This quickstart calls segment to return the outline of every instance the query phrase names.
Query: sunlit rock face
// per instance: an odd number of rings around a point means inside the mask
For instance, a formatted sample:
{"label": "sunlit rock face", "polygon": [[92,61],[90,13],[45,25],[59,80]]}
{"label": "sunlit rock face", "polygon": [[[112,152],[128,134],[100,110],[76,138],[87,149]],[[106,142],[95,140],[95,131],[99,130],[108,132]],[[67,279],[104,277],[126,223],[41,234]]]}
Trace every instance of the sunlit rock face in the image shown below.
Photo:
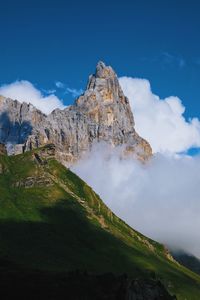
{"label": "sunlit rock face", "polygon": [[113,147],[119,146],[123,146],[123,156],[133,156],[143,161],[147,160],[153,154],[149,144],[137,134],[134,128],[134,120],[129,101],[125,96],[121,88],[116,74],[110,66],[106,66],[103,62],[98,62],[95,73],[89,77],[87,87],[84,93],[76,100],[75,104],[68,107],[63,110],[57,109],[47,116],[30,104],[17,102],[17,100],[13,100],[0,97],[0,142],[7,145],[8,154],[17,154],[21,152],[30,150],[49,143],[55,144],[56,148],[56,155],[59,160],[66,165],[70,166],[90,151],[93,145],[102,141],[107,143]]}

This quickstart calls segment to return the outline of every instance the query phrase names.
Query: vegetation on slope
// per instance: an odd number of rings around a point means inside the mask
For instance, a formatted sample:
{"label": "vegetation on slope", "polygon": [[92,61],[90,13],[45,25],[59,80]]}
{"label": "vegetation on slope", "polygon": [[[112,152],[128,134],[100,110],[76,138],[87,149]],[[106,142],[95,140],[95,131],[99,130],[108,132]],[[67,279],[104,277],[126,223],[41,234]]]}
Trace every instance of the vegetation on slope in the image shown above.
{"label": "vegetation on slope", "polygon": [[179,299],[200,299],[200,277],[177,263],[172,259],[163,246],[145,237],[131,228],[118,218],[106,207],[97,194],[82,180],[55,160],[52,145],[34,151],[11,157],[0,155],[0,258],[16,263],[23,267],[52,272],[64,272],[78,269],[96,274],[101,274],[107,272],[112,272],[117,275],[125,273],[134,278],[155,278],[160,279],[169,291],[176,294]]}
{"label": "vegetation on slope", "polygon": [[173,257],[175,257],[175,258],[178,262],[194,272],[200,275],[200,259],[191,254],[179,251],[174,251],[173,253]]}

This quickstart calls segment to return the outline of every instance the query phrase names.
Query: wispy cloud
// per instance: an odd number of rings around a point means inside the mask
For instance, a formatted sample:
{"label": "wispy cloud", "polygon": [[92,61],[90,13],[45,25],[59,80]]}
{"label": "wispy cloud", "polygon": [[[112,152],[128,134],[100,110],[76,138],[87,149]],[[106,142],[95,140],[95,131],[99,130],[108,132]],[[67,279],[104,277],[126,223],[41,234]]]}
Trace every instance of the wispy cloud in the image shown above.
{"label": "wispy cloud", "polygon": [[59,81],[56,81],[55,84],[57,88],[61,89],[65,88],[65,84]]}
{"label": "wispy cloud", "polygon": [[80,96],[83,92],[83,90],[82,89],[78,89],[66,88],[65,94],[70,94],[74,97],[76,97]]}
{"label": "wispy cloud", "polygon": [[83,93],[83,90],[81,89],[72,88],[68,87],[68,85],[60,81],[56,81],[55,84],[57,88],[64,90],[64,94],[71,94],[73,98],[74,97],[77,97]]}
{"label": "wispy cloud", "polygon": [[165,67],[169,66],[172,67],[177,67],[181,69],[186,66],[186,61],[182,56],[177,54],[173,54],[167,51],[165,51],[153,57],[143,57],[142,60],[151,63],[156,63],[161,65]]}
{"label": "wispy cloud", "polygon": [[42,89],[42,91],[43,93],[48,95],[53,94],[55,94],[56,93],[56,89],[47,89],[49,90],[45,89]]}
{"label": "wispy cloud", "polygon": [[165,64],[176,65],[181,68],[183,68],[186,64],[185,60],[179,55],[175,55],[168,52],[164,52],[161,54],[161,58]]}

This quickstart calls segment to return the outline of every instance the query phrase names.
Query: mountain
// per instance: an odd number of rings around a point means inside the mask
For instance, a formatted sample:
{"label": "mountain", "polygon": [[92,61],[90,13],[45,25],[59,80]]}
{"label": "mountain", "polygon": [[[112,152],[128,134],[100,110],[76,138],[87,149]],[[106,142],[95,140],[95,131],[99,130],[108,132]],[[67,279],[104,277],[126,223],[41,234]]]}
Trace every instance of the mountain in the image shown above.
{"label": "mountain", "polygon": [[[91,149],[94,144],[102,141],[108,143],[112,146],[122,146],[122,151],[124,155],[131,155],[135,156],[141,160],[146,160],[153,154],[149,143],[140,137],[136,132],[134,128],[134,120],[128,99],[124,95],[119,83],[117,76],[111,67],[107,66],[101,61],[97,65],[95,74],[90,76],[87,87],[84,93],[76,100],[75,104],[68,107],[63,110],[57,109],[47,116],[30,104],[18,102],[8,98],[0,97],[0,142],[7,145],[8,154],[18,154],[49,143],[54,143],[56,147],[56,158],[69,167]],[[27,103],[29,99],[25,99]]]}
{"label": "mountain", "polygon": [[19,155],[13,156],[0,155],[0,282],[1,292],[5,290],[12,292],[12,287],[29,295],[30,291],[45,293],[48,299],[66,299],[57,297],[62,292],[68,295],[67,299],[140,299],[146,300],[165,299],[172,299],[165,289],[176,295],[178,300],[200,300],[200,277],[177,263],[162,245],[146,237],[134,230],[113,214],[94,191],[76,175],[66,168],[55,159],[56,147],[52,144]]}
{"label": "mountain", "polygon": [[200,275],[200,259],[199,259],[193,255],[182,251],[173,251],[173,256],[178,262],[194,272]]}

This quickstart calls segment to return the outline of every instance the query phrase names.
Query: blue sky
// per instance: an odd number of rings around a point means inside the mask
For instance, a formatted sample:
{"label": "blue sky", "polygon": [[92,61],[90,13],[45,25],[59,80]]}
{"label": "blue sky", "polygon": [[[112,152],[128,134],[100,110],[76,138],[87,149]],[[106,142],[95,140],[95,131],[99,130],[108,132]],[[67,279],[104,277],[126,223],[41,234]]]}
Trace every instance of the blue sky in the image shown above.
{"label": "blue sky", "polygon": [[[119,76],[128,76],[144,78],[150,80],[153,92],[163,98],[170,95],[176,95],[180,97],[187,109],[185,113],[186,117],[200,116],[200,45],[199,38],[200,20],[199,16],[200,2],[192,0],[188,1],[180,0],[156,1],[133,1],[129,0],[119,1],[66,1],[58,0],[38,1],[9,0],[0,2],[0,35],[1,39],[0,48],[0,84],[23,79],[28,80],[40,88],[51,90],[55,89],[55,81],[61,81],[70,89],[84,89],[89,74],[93,71],[98,60],[103,60],[115,69]],[[58,96],[63,97],[66,103],[72,102],[71,94],[61,95],[58,90]]]}

